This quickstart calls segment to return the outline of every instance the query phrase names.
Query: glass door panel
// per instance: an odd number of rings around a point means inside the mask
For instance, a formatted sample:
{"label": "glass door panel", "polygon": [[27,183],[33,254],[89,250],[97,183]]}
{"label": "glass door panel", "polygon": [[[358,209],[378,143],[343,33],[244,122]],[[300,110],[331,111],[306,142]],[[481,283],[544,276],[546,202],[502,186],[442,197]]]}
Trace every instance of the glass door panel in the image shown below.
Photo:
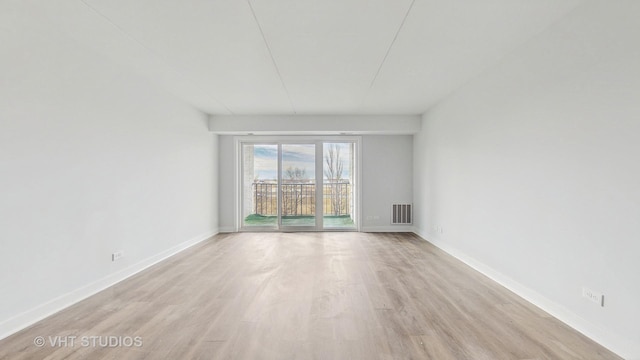
{"label": "glass door panel", "polygon": [[242,149],[242,227],[256,229],[262,228],[267,229],[278,229],[278,145],[274,144],[248,144],[244,143]]}
{"label": "glass door panel", "polygon": [[289,144],[285,143],[281,145],[281,172],[280,176],[281,182],[280,200],[281,220],[281,228],[299,228],[303,227],[312,228],[316,228],[316,144]]}
{"label": "glass door panel", "polygon": [[354,143],[350,142],[336,143],[323,142],[323,171],[324,175],[322,192],[323,206],[323,228],[328,229],[355,229],[356,225],[354,221],[354,210],[355,206],[354,199],[355,170],[354,163]]}
{"label": "glass door panel", "polygon": [[358,177],[356,160],[358,145],[357,141],[343,140],[311,140],[307,142],[267,140],[264,142],[240,142],[240,227],[245,230],[255,231],[260,230],[308,231],[319,230],[357,230],[357,216],[358,206],[356,186]]}

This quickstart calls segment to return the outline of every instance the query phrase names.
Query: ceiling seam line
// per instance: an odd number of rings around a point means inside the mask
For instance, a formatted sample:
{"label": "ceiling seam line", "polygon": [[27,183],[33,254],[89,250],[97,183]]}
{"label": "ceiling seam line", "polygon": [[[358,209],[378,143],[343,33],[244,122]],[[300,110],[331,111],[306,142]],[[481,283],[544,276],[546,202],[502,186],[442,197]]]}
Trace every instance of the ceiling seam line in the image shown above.
{"label": "ceiling seam line", "polygon": [[412,0],[412,1],[407,10],[400,25],[397,30],[394,37],[387,50],[378,68],[370,85],[370,88],[372,88],[376,81],[386,60],[402,29],[414,5],[415,1],[416,0]]}
{"label": "ceiling seam line", "polygon": [[246,0],[249,7],[255,22],[259,30],[271,59],[276,72],[284,90],[294,114],[298,114],[296,110],[291,97],[278,66],[268,42],[265,34],[261,26],[250,0]]}
{"label": "ceiling seam line", "polygon": [[[84,0],[78,0],[83,4],[92,11],[110,24],[121,33],[136,43],[141,47],[168,67],[174,70],[178,74],[184,77],[184,76],[181,72],[177,71],[175,67],[166,62],[160,55],[145,45],[139,40],[135,37],[130,34],[104,14],[96,8],[88,3]],[[214,100],[228,111],[232,115],[234,115],[234,112],[222,102],[214,96],[211,96]],[[186,100],[177,95],[170,91],[169,92],[173,95],[185,101]],[[190,80],[187,81],[191,82]]]}

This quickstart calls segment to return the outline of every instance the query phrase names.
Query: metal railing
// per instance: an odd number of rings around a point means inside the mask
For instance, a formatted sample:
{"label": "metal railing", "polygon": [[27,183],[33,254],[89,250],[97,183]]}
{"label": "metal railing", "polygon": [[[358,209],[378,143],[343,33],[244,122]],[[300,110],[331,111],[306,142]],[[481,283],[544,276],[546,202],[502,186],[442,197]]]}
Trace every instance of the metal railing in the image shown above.
{"label": "metal railing", "polygon": [[[314,183],[295,182],[284,182],[282,185],[282,216],[308,216],[315,215],[316,200],[315,191],[316,187]],[[337,216],[350,215],[352,202],[351,184],[347,180],[324,182],[322,195],[323,201],[323,215],[332,215]],[[252,191],[253,213],[266,216],[277,215],[278,192],[278,185],[274,182],[261,181],[252,183]]]}

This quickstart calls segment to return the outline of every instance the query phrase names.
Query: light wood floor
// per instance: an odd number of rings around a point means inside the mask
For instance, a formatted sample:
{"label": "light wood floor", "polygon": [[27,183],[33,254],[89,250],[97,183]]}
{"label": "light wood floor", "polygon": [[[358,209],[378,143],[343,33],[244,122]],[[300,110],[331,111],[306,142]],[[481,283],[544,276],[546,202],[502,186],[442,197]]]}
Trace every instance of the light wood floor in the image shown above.
{"label": "light wood floor", "polygon": [[[26,329],[0,342],[0,359],[351,359],[620,359],[615,355],[414,235],[407,234],[325,233],[241,233],[219,235]],[[141,336],[142,346],[106,348],[78,343],[83,336]],[[34,345],[35,337],[77,336],[74,346]]]}

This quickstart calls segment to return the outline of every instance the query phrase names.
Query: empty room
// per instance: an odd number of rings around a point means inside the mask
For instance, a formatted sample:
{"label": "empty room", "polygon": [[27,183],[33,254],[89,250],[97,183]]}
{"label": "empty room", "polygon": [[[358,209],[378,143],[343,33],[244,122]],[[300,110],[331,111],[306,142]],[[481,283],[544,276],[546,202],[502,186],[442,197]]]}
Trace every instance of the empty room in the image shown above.
{"label": "empty room", "polygon": [[514,359],[640,359],[640,1],[627,0],[0,0],[0,255],[0,359]]}

